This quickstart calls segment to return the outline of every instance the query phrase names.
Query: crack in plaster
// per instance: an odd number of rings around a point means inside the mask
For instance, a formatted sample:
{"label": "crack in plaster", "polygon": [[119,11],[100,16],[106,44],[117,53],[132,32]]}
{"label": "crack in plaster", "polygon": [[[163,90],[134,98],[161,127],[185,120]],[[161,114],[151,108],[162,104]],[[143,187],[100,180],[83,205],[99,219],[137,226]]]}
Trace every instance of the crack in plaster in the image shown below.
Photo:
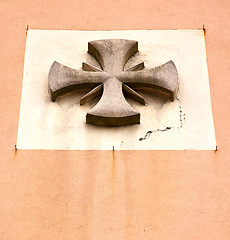
{"label": "crack in plaster", "polygon": [[172,127],[167,127],[164,129],[159,129],[152,131],[148,131],[142,139],[142,137],[138,139],[140,140],[138,141],[142,141],[148,139],[151,135],[152,133],[160,131],[159,132],[169,131],[168,130],[172,129]]}

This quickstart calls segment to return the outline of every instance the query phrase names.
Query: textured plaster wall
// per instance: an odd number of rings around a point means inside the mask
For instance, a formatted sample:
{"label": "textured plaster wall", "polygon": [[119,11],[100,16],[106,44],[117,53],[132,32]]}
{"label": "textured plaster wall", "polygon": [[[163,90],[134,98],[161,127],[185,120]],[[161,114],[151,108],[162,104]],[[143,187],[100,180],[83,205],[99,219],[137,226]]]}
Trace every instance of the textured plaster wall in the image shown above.
{"label": "textured plaster wall", "polygon": [[[0,107],[0,239],[5,240],[92,239],[181,239],[185,240],[202,239],[228,240],[230,236],[230,157],[229,150],[230,136],[229,132],[230,112],[229,78],[230,28],[229,18],[230,4],[228,0],[148,1],[73,1],[28,1],[1,0],[0,5],[0,44],[1,48],[0,69],[1,74]],[[69,29],[92,30],[119,29],[196,29],[205,24],[207,53],[213,109],[218,151],[72,151],[14,150],[17,135],[26,33],[26,24],[32,29]]]}

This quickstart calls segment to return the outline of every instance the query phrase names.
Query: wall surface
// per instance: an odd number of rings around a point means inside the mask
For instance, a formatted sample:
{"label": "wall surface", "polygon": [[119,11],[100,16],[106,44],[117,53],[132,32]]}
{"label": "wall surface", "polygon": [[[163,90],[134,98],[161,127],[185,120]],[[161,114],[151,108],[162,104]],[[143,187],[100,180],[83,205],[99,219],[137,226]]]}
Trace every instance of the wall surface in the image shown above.
{"label": "wall surface", "polygon": [[[228,240],[230,236],[230,158],[228,147],[230,142],[229,125],[230,119],[229,96],[230,80],[229,82],[230,25],[229,20],[230,4],[228,0],[148,1],[123,1],[96,1],[26,0],[1,0],[0,5],[0,44],[1,48],[0,69],[1,74],[0,103],[1,108],[0,117],[0,240],[81,239],[107,239],[111,240],[124,239],[179,239],[183,240],[204,239],[212,240],[217,239]],[[23,72],[26,31],[27,24],[32,29],[67,29],[90,30],[143,29],[198,29],[205,25],[207,54],[214,119],[218,151],[69,151],[21,150],[15,151],[14,147],[16,143]]]}

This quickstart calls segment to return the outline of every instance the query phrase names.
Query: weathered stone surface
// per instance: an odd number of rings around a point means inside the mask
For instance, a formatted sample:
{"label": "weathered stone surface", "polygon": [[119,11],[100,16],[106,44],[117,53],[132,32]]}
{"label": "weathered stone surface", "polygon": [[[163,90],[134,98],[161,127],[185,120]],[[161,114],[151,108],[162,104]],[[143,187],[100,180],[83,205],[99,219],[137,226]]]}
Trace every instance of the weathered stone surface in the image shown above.
{"label": "weathered stone surface", "polygon": [[88,43],[88,51],[100,64],[102,69],[97,68],[86,63],[83,63],[82,67],[84,71],[75,70],[62,65],[54,61],[49,73],[49,88],[52,101],[55,101],[57,98],[70,93],[82,91],[90,91],[80,101],[81,105],[102,94],[101,98],[97,104],[87,113],[86,122],[91,124],[107,126],[119,126],[140,123],[140,114],[132,107],[127,102],[123,94],[133,99],[142,104],[145,104],[144,98],[133,90],[144,90],[152,92],[169,99],[173,101],[176,95],[178,87],[178,77],[177,70],[172,60],[158,67],[150,69],[144,69],[144,64],[143,62],[125,71],[124,68],[126,63],[134,54],[138,52],[138,42],[130,40],[118,39],[111,39],[107,40],[101,40],[93,41]]}

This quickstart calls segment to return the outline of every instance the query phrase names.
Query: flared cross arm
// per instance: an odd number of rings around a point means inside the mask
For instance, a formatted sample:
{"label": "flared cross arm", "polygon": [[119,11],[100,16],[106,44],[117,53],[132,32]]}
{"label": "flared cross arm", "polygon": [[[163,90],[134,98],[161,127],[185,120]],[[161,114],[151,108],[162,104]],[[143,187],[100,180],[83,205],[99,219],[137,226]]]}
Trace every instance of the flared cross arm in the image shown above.
{"label": "flared cross arm", "polygon": [[175,98],[178,90],[178,75],[176,67],[173,61],[172,60],[160,66],[153,68],[149,69],[145,69],[141,71],[136,71],[126,72],[128,71],[123,72],[116,77],[121,81],[121,82],[134,90],[141,90],[151,92],[163,97],[171,100],[172,102]]}
{"label": "flared cross arm", "polygon": [[[94,71],[90,72],[86,71],[76,70],[63,65],[55,61],[52,65],[49,72],[48,81],[49,91],[51,98],[52,101],[54,101],[58,98],[63,96],[69,94],[76,92],[83,92],[88,91],[98,86],[105,81],[111,76],[105,72],[99,71],[98,72]],[[88,68],[87,67],[91,69],[91,65],[85,64],[85,68]]]}
{"label": "flared cross arm", "polygon": [[114,76],[122,72],[124,69],[126,63],[132,56],[138,52],[138,42],[133,40],[119,39],[101,39],[103,40],[98,40],[89,42],[88,45],[88,53],[92,55],[99,63],[101,66],[102,70]]}

